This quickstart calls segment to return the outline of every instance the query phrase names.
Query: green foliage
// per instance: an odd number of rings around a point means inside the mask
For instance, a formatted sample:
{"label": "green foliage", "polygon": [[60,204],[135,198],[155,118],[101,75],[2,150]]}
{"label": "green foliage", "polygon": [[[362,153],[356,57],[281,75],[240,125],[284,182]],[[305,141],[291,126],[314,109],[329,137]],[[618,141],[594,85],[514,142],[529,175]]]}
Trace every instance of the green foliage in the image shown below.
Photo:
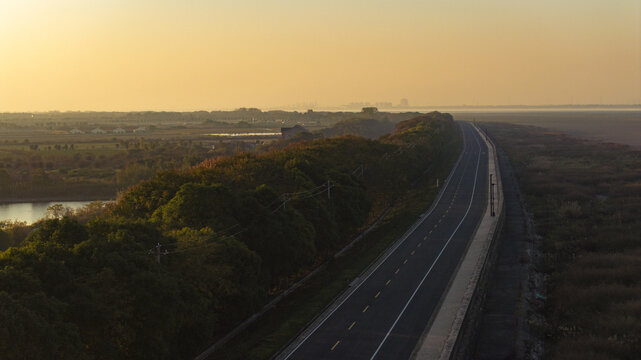
{"label": "green foliage", "polygon": [[10,236],[7,232],[2,229],[0,229],[0,251],[3,251],[7,249],[13,245],[13,242]]}
{"label": "green foliage", "polygon": [[389,121],[373,119],[350,119],[336,123],[333,127],[321,130],[321,134],[326,137],[332,137],[348,135],[355,135],[373,139],[384,135],[390,132],[394,129],[394,124]]}
{"label": "green foliage", "polygon": [[237,209],[236,199],[230,191],[225,187],[219,184],[209,185],[198,184],[189,182],[183,185],[173,198],[166,204],[157,209],[152,216],[165,225],[170,228],[176,229],[188,227],[198,229],[208,226],[215,229],[221,229],[232,225],[236,222],[231,214],[235,213]]}
{"label": "green foliage", "polygon": [[24,222],[14,221],[2,221],[0,224],[0,251],[3,251],[12,246],[20,246],[24,241],[28,235],[32,228]]}
{"label": "green foliage", "polygon": [[141,181],[150,178],[154,174],[155,170],[145,164],[133,163],[125,166],[122,170],[118,172],[116,176],[116,181],[118,185],[126,187],[137,184]]}
{"label": "green foliage", "polygon": [[[450,117],[435,113],[400,125],[394,134],[375,141],[353,137],[316,140],[293,144],[281,149],[257,155],[247,154],[209,160],[189,169],[162,171],[126,191],[115,205],[106,208],[98,203],[72,218],[62,209],[52,209],[52,218],[39,222],[21,247],[14,247],[0,254],[0,352],[4,358],[97,359],[165,359],[190,358],[212,339],[223,334],[263,306],[268,297],[307,273],[318,263],[325,261],[393,200],[411,187],[411,183],[443,154],[456,152],[460,143],[458,131]],[[1,227],[0,242],[17,245],[9,227]],[[139,147],[153,147],[141,141]]]}

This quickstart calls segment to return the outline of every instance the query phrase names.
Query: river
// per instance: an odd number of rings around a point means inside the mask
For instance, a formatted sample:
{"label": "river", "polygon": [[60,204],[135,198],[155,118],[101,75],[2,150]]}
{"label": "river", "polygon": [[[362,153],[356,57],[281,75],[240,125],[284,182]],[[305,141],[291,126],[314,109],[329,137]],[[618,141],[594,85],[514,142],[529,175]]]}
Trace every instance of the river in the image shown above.
{"label": "river", "polygon": [[59,201],[57,202],[34,202],[20,203],[0,204],[0,221],[12,220],[23,221],[27,222],[29,224],[33,223],[45,216],[48,207],[54,204],[61,204],[74,210],[82,207],[91,201]]}

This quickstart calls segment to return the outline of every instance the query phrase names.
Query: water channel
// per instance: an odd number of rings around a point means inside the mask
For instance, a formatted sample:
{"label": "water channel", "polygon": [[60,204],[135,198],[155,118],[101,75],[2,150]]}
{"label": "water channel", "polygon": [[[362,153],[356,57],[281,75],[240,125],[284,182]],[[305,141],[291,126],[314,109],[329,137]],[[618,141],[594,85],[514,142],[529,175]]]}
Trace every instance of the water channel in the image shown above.
{"label": "water channel", "polygon": [[0,221],[15,220],[20,221],[24,221],[30,224],[44,217],[46,214],[48,207],[55,204],[62,204],[63,206],[71,208],[75,210],[84,206],[91,201],[58,201],[56,202],[32,202],[18,203],[0,204]]}

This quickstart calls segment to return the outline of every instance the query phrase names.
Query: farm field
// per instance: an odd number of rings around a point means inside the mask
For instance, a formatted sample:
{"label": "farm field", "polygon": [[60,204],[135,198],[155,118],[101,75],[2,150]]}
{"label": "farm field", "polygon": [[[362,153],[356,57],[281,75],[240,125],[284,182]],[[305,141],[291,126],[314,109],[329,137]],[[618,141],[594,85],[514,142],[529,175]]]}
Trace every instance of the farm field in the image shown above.
{"label": "farm field", "polygon": [[374,138],[391,131],[395,123],[416,115],[416,113],[315,112],[311,111],[304,113],[240,108],[234,111],[192,112],[177,113],[169,112],[105,112],[0,113],[0,202],[113,199],[120,192],[150,177],[158,171],[187,168],[208,159],[248,152],[266,150],[272,142],[282,139],[281,128],[301,127],[299,137],[289,136],[280,143],[281,147],[296,141],[324,137],[334,137],[349,134]]}

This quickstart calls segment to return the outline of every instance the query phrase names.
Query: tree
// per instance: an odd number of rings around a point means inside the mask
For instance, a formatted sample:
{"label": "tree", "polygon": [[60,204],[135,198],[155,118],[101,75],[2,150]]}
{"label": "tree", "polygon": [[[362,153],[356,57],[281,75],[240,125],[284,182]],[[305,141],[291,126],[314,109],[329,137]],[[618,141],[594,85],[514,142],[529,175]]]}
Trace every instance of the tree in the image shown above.
{"label": "tree", "polygon": [[67,207],[62,204],[54,204],[52,205],[51,205],[47,208],[45,218],[48,219],[61,219],[66,216],[71,216],[73,212],[73,210],[69,207]]}
{"label": "tree", "polygon": [[235,225],[237,221],[231,214],[235,213],[237,209],[236,199],[229,189],[219,184],[211,185],[205,185],[194,183],[185,183],[170,201],[155,212],[154,217],[170,228],[177,229],[187,227],[199,229],[207,226],[219,230]]}

